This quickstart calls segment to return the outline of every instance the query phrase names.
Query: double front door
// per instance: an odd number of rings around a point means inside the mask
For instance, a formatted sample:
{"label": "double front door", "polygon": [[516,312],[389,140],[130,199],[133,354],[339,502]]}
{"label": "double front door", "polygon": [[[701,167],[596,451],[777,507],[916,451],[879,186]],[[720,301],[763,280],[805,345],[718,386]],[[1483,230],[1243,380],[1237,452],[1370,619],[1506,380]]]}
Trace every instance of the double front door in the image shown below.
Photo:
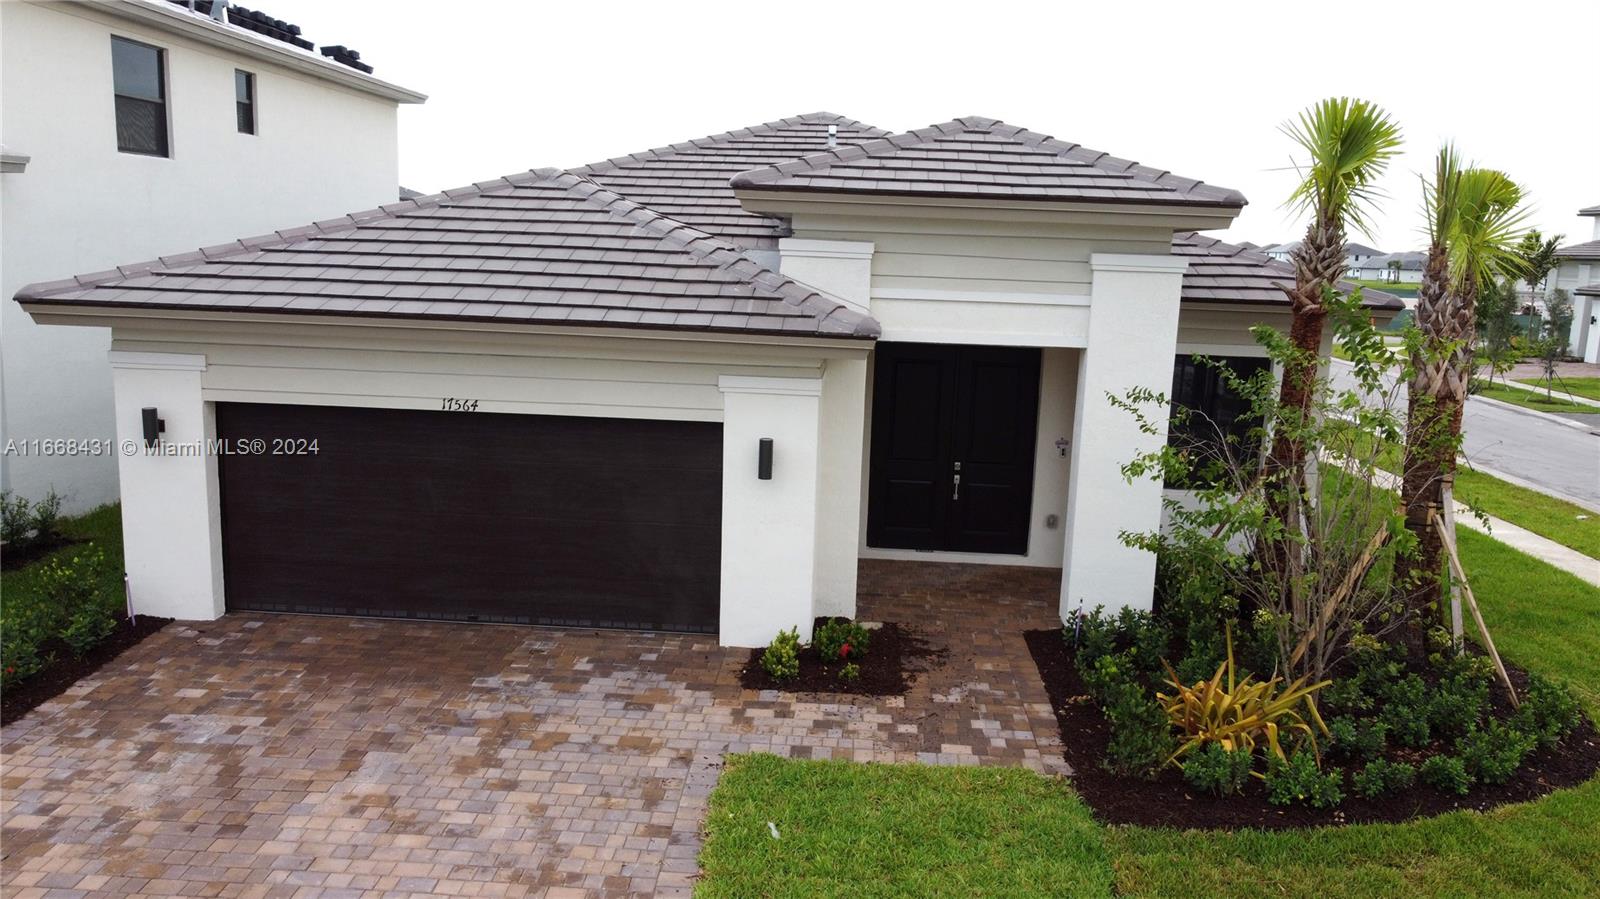
{"label": "double front door", "polygon": [[1027,550],[1036,438],[1040,358],[1039,349],[898,343],[879,343],[875,353],[867,544],[875,547],[989,553],[1025,554]]}

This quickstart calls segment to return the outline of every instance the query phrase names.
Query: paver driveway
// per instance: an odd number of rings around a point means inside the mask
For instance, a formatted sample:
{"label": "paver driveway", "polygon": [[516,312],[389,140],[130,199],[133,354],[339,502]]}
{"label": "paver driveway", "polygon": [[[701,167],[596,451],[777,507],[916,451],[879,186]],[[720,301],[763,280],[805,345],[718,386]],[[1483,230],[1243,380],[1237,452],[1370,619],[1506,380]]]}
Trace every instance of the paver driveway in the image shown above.
{"label": "paver driveway", "polygon": [[724,753],[752,751],[858,760],[1020,764],[1044,771],[1062,771],[1054,720],[1020,631],[1052,624],[1059,571],[871,562],[862,566],[860,617],[911,623],[948,655],[903,698],[803,701],[739,688],[736,675],[748,654],[689,636],[237,614],[200,626],[170,626],[3,733],[3,885],[6,896],[106,893],[211,896],[330,896],[411,893],[457,895],[683,895],[691,889],[705,804]]}

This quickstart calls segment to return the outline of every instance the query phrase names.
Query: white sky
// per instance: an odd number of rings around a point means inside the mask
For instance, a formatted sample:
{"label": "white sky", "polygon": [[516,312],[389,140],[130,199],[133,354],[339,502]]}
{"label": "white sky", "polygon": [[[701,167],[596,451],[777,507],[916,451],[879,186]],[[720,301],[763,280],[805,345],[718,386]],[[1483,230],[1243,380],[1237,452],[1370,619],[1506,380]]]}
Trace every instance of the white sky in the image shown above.
{"label": "white sky", "polygon": [[[1453,139],[1469,159],[1504,169],[1532,195],[1536,227],[1587,241],[1592,223],[1574,211],[1600,202],[1600,1],[1531,0],[1507,3],[1340,0],[1335,3],[1212,4],[1151,2],[1006,4],[890,3],[875,0],[711,3],[414,2],[410,0],[259,0],[272,15],[300,24],[310,41],[353,46],[382,78],[430,94],[427,104],[401,108],[401,183],[427,193],[544,165],[571,166],[805,112],[828,110],[897,132],[970,114],[986,115],[1243,192],[1252,201],[1227,236],[1261,243],[1299,238],[1302,227],[1280,206],[1293,182],[1290,142],[1276,128],[1300,109],[1326,95],[1368,98],[1387,108],[1405,130],[1407,152],[1392,165],[1372,241],[1389,252],[1418,246],[1419,178],[1442,140]],[[1219,17],[1229,7],[1249,16]]]}

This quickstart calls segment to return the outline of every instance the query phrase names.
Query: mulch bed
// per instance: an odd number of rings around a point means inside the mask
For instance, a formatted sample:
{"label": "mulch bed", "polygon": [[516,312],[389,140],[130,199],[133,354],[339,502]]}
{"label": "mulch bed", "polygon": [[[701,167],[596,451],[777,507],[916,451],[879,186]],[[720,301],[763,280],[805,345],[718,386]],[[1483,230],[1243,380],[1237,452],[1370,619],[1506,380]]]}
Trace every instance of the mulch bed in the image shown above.
{"label": "mulch bed", "polygon": [[[1099,819],[1107,823],[1183,828],[1288,829],[1370,822],[1400,822],[1457,810],[1483,810],[1533,799],[1586,781],[1600,771],[1600,734],[1586,717],[1572,734],[1552,749],[1537,749],[1507,784],[1495,786],[1476,784],[1466,796],[1449,795],[1420,784],[1409,790],[1370,800],[1355,795],[1346,781],[1344,801],[1335,809],[1317,810],[1303,804],[1276,806],[1267,803],[1263,781],[1253,776],[1240,795],[1220,798],[1191,789],[1176,766],[1167,766],[1153,782],[1110,774],[1101,765],[1110,732],[1104,717],[1087,694],[1060,630],[1035,630],[1024,635],[1044,682],[1060,729],[1065,758],[1074,769],[1073,786]],[[1526,685],[1526,672],[1508,665],[1513,684],[1520,690]],[[1495,714],[1507,712],[1503,690],[1496,690]]]}
{"label": "mulch bed", "polygon": [[57,535],[28,545],[22,550],[13,549],[9,544],[0,549],[0,570],[9,571],[22,568],[43,557],[60,549],[85,542],[82,538]]}
{"label": "mulch bed", "polygon": [[11,724],[39,705],[57,696],[125,651],[163,628],[174,619],[142,615],[132,624],[125,619],[120,621],[116,630],[81,658],[74,657],[70,648],[64,642],[56,641],[42,648],[43,652],[54,654],[54,661],[27,679],[6,689],[0,699],[0,724]]}
{"label": "mulch bed", "polygon": [[[835,660],[824,663],[814,646],[804,646],[799,653],[800,672],[797,678],[783,681],[772,678],[761,666],[762,647],[751,650],[750,658],[740,673],[741,687],[754,690],[777,690],[792,693],[825,693],[876,696],[903,695],[908,691],[916,673],[930,669],[944,654],[908,628],[891,621],[871,631],[867,654],[856,660],[860,667],[860,678],[846,681],[837,676],[843,664]],[[818,618],[818,627],[828,619]]]}

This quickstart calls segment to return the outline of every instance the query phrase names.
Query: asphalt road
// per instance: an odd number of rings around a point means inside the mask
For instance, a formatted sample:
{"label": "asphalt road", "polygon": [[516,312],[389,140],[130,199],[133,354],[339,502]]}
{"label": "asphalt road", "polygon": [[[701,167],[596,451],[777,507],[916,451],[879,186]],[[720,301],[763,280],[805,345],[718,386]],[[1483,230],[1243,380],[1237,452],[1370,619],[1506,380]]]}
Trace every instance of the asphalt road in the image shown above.
{"label": "asphalt road", "polygon": [[[1547,414],[1508,409],[1474,397],[1469,397],[1463,420],[1463,454],[1470,465],[1510,476],[1528,485],[1600,512],[1600,424],[1577,427]],[[1349,364],[1332,359],[1332,376],[1337,386],[1354,388]]]}

